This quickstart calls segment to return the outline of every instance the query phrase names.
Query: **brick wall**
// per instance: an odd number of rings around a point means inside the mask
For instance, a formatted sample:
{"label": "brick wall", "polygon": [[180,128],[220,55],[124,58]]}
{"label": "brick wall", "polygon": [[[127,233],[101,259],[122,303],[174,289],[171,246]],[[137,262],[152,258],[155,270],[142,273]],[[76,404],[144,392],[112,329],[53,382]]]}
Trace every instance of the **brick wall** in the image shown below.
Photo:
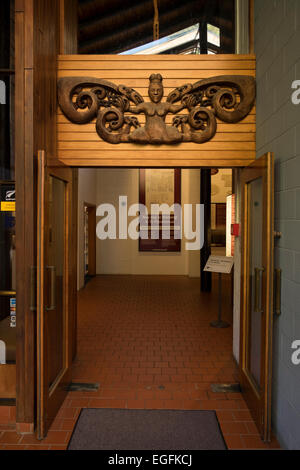
{"label": "brick wall", "polygon": [[300,0],[255,0],[255,50],[257,57],[257,157],[268,151],[273,151],[275,156],[275,230],[282,232],[282,238],[275,242],[275,267],[279,267],[283,270],[282,285],[282,315],[275,319],[274,334],[273,401],[273,428],[283,447],[290,449],[300,449],[300,366],[293,365],[291,361],[291,344],[296,339],[300,340],[300,106],[293,105],[291,99],[292,91],[291,86],[293,81],[300,78]]}

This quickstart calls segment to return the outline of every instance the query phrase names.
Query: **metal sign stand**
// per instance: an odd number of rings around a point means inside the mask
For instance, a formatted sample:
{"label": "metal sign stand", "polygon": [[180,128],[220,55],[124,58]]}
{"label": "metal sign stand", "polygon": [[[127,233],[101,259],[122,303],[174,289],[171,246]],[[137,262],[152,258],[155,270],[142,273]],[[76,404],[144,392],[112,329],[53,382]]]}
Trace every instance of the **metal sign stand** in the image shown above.
{"label": "metal sign stand", "polygon": [[222,273],[219,272],[218,275],[218,320],[210,323],[210,326],[216,328],[226,328],[230,326],[230,324],[222,320]]}
{"label": "metal sign stand", "polygon": [[210,323],[210,326],[216,328],[226,328],[230,326],[230,324],[222,320],[222,273],[230,274],[233,266],[233,257],[221,256],[215,256],[211,255],[208,260],[204,269],[204,271],[218,273],[218,320]]}

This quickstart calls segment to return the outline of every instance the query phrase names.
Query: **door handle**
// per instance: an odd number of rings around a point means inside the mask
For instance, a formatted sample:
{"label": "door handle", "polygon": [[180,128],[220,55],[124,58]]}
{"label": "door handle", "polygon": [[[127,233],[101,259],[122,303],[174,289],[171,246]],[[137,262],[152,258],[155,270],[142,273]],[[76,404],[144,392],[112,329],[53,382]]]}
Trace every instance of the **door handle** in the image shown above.
{"label": "door handle", "polygon": [[278,316],[282,315],[281,314],[281,286],[282,270],[280,269],[275,269],[275,314]]}
{"label": "door handle", "polygon": [[56,267],[54,266],[47,266],[46,269],[50,271],[50,306],[45,308],[48,311],[52,311],[56,309],[56,286],[55,288],[56,280]]}
{"label": "door handle", "polygon": [[254,301],[255,299],[254,306],[254,312],[261,312],[263,311],[262,304],[262,273],[264,272],[264,268],[260,268],[256,267],[254,271],[255,271],[255,292]]}

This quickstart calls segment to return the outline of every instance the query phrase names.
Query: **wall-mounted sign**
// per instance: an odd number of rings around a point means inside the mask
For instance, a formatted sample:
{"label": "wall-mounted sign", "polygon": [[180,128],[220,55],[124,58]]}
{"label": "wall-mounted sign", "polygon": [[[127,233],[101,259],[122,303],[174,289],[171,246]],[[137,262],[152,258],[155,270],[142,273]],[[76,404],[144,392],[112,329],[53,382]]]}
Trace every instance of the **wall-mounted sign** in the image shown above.
{"label": "wall-mounted sign", "polygon": [[1,201],[1,212],[15,212],[16,208],[16,202],[12,201]]}
{"label": "wall-mounted sign", "polygon": [[14,184],[8,183],[2,183],[0,189],[0,211],[3,212],[15,212],[16,208],[15,188]]}
{"label": "wall-mounted sign", "polygon": [[[164,205],[170,207],[175,204],[181,204],[181,169],[140,169],[139,174],[139,202],[145,206],[147,214],[140,213],[140,226],[139,251],[176,252],[180,252],[181,248],[181,221],[178,213],[174,212],[164,211]],[[157,212],[159,205],[162,212]]]}
{"label": "wall-mounted sign", "polygon": [[16,327],[16,299],[17,298],[14,297],[10,298],[10,327]]}

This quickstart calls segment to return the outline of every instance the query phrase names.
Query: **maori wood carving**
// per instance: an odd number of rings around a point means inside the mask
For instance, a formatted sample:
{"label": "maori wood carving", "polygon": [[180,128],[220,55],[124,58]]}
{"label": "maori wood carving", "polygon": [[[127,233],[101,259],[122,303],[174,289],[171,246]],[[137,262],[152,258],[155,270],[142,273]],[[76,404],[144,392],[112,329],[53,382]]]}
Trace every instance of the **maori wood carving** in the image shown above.
{"label": "maori wood carving", "polygon": [[[226,123],[237,123],[246,117],[253,107],[255,100],[255,79],[250,76],[219,76],[198,81],[194,84],[189,83],[175,89],[169,94],[165,102],[161,101],[164,94],[162,75],[153,73],[149,78],[148,94],[151,101],[145,102],[142,96],[136,91],[123,85],[116,85],[105,80],[88,77],[71,77],[61,78],[58,82],[58,99],[61,110],[72,123],[81,124],[89,123],[96,117],[96,129],[98,134],[103,140],[112,144],[126,143],[147,144],[177,144],[181,142],[204,143],[213,138],[217,130],[217,118]],[[166,117],[169,113],[174,115],[172,124],[166,124]],[[141,125],[136,115],[145,114],[145,124]]]}

